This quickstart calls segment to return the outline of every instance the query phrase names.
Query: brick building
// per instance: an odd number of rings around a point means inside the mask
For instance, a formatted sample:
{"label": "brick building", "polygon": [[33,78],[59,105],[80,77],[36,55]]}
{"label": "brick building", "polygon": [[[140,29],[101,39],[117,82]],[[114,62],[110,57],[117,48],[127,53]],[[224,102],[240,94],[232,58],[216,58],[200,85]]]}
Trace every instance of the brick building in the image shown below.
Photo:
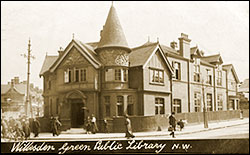
{"label": "brick building", "polygon": [[[208,111],[213,111],[233,109],[237,109],[238,105],[238,99],[236,95],[237,89],[236,85],[239,81],[232,65],[224,65],[220,55],[204,56],[204,52],[195,47],[190,48],[190,40],[186,34],[181,34],[179,41],[179,47],[177,50],[177,43],[172,41],[170,47],[163,45],[158,42],[147,42],[140,46],[133,48],[129,48],[114,7],[111,6],[106,22],[100,35],[101,37],[99,42],[84,43],[78,40],[73,38],[64,50],[60,48],[58,56],[50,56],[46,55],[40,74],[44,79],[44,86],[45,118],[58,115],[64,125],[64,128],[78,127],[82,127],[86,121],[86,117],[93,114],[100,120],[107,118],[112,122],[112,119],[122,117],[125,113],[132,116],[144,116],[165,115],[174,111],[178,113],[195,112],[200,112],[203,108],[203,100]],[[201,91],[204,86],[204,92]]]}
{"label": "brick building", "polygon": [[[7,84],[1,84],[1,110],[3,113],[3,115],[12,115],[16,117],[20,114],[25,114],[26,99],[27,93],[27,82],[25,81],[20,82],[19,77],[15,77]],[[37,87],[34,87],[34,84],[30,83],[30,102],[32,103],[33,111],[33,116],[42,116],[43,112],[43,103],[42,90]]]}

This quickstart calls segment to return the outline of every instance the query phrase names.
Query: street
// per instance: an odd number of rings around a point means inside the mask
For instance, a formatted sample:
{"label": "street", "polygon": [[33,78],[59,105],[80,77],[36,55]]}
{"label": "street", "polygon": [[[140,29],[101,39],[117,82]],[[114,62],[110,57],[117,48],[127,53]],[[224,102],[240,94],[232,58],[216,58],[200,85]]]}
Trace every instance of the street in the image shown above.
{"label": "street", "polygon": [[[135,138],[132,139],[139,140],[169,140],[174,139],[178,140],[187,139],[230,139],[249,138],[249,117],[244,119],[227,120],[220,122],[209,122],[208,128],[204,128],[203,124],[196,124],[186,126],[182,131],[177,130],[175,133],[175,138],[172,138],[169,134],[171,133],[167,130],[161,131],[139,132],[134,132]],[[63,132],[58,136],[53,137],[51,133],[40,133],[38,137],[34,137],[33,133],[28,141],[85,141],[108,140],[126,140],[125,133],[106,133],[88,134],[84,133],[84,130],[80,128],[75,129],[70,132]],[[2,142],[10,140],[1,138]]]}

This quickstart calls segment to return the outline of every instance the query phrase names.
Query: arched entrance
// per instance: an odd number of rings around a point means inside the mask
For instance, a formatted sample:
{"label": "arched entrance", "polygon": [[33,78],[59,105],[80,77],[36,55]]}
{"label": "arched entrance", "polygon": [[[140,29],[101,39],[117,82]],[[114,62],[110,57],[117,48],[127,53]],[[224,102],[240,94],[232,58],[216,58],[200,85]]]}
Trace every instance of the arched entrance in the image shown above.
{"label": "arched entrance", "polygon": [[70,106],[70,113],[71,127],[75,128],[79,127],[83,127],[86,114],[86,110],[84,109],[88,109],[85,107],[86,103],[86,97],[83,92],[82,92],[78,90],[74,90],[66,94],[65,98],[67,99],[67,102]]}

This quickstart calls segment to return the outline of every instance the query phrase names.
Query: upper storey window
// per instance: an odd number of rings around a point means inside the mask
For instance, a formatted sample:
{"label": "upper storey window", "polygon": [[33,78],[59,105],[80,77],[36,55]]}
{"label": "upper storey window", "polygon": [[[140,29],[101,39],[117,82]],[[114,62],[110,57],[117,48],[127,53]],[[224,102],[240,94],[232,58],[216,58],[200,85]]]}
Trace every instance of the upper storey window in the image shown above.
{"label": "upper storey window", "polygon": [[222,71],[221,66],[219,66],[217,72],[217,84],[218,86],[222,86]]}
{"label": "upper storey window", "polygon": [[195,58],[194,63],[194,81],[196,82],[200,82],[200,60],[201,59]]}
{"label": "upper storey window", "polygon": [[75,68],[73,69],[68,69],[64,71],[64,83],[79,82],[83,82],[87,80],[87,69],[85,68]]}
{"label": "upper storey window", "polygon": [[115,69],[108,68],[110,69],[106,69],[105,74],[105,81],[116,81],[127,82],[128,80],[128,69],[123,69],[119,68]]}
{"label": "upper storey window", "polygon": [[173,65],[175,76],[174,78],[178,80],[181,80],[181,67],[179,62],[177,62],[173,61]]}
{"label": "upper storey window", "polygon": [[159,83],[163,84],[164,82],[164,77],[163,74],[164,76],[164,71],[159,69],[154,69],[150,68],[150,82],[153,83]]}

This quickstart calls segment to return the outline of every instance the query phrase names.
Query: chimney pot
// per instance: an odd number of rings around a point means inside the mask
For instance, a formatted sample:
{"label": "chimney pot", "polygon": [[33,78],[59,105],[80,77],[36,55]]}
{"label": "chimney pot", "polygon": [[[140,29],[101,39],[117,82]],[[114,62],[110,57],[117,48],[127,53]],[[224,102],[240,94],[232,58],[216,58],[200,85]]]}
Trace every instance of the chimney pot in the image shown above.
{"label": "chimney pot", "polygon": [[173,41],[170,43],[170,46],[171,48],[176,49],[177,47],[177,42]]}

